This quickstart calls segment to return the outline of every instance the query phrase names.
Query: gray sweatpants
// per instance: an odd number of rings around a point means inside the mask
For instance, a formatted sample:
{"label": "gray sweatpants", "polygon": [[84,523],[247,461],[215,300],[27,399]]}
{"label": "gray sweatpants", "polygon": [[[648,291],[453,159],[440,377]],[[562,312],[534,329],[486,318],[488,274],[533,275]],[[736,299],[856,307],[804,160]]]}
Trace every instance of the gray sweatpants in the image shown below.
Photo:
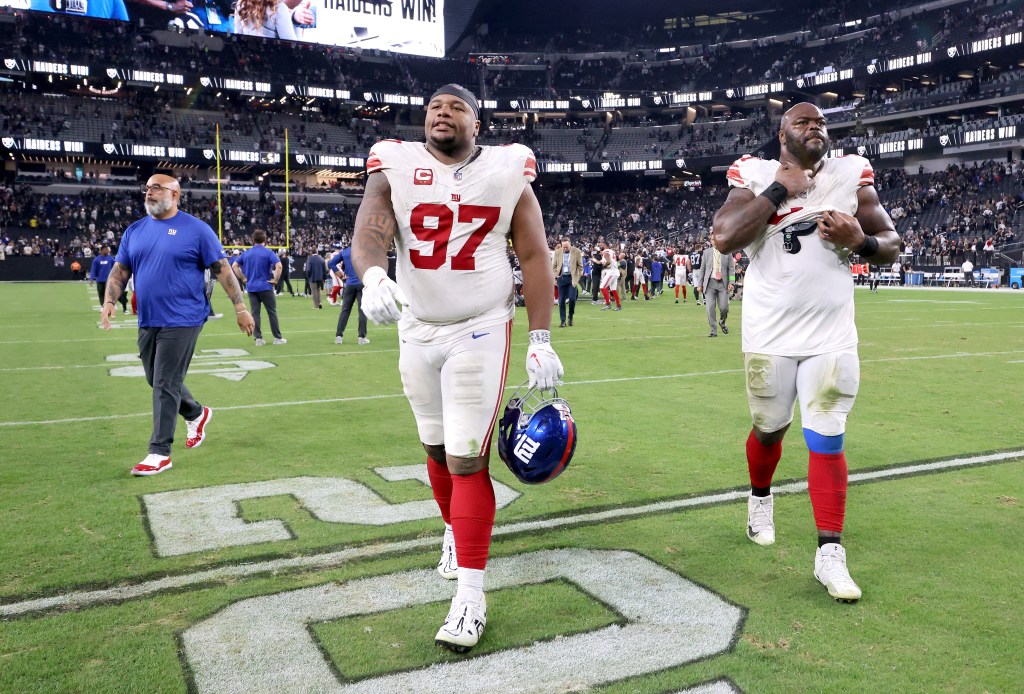
{"label": "gray sweatpants", "polygon": [[191,327],[163,328],[152,327],[139,329],[137,342],[147,381],[153,390],[153,431],[147,452],[163,455],[170,455],[176,424],[176,418],[179,414],[189,420],[199,417],[203,411],[183,382],[203,326]]}

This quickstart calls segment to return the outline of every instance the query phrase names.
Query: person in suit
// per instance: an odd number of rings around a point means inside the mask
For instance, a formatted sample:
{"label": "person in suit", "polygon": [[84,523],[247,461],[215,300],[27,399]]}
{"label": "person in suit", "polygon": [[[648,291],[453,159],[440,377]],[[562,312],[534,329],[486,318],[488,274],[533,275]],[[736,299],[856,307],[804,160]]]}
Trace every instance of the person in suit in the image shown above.
{"label": "person in suit", "polygon": [[[732,285],[729,281],[733,270],[733,258],[729,253],[722,254],[711,244],[702,252],[700,285],[704,297],[710,329],[709,337],[716,337],[718,325],[724,334],[728,334],[728,329],[726,325],[729,309],[729,295],[732,289]],[[716,326],[716,305],[718,310],[718,321]]]}
{"label": "person in suit", "polygon": [[[552,268],[556,278],[556,283],[558,290],[558,302],[560,318],[560,327],[572,326],[575,307],[578,295],[578,287],[583,271],[582,250],[572,245],[568,237],[563,237],[559,246],[555,249],[552,259]],[[567,303],[568,305],[568,324],[567,321]]]}
{"label": "person in suit", "polygon": [[308,256],[305,266],[306,279],[309,284],[314,308],[318,309],[322,309],[322,301],[321,294],[328,271],[326,263],[322,255],[318,253],[313,253]]}

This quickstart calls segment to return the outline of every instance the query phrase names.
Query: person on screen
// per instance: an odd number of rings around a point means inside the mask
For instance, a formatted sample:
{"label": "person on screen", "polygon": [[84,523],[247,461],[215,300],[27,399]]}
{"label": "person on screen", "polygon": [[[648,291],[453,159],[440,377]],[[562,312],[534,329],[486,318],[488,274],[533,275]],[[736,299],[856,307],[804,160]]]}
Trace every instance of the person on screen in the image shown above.
{"label": "person on screen", "polygon": [[35,11],[55,13],[64,15],[128,21],[129,18],[124,0],[31,0],[30,10]]}
{"label": "person on screen", "polygon": [[309,0],[302,0],[292,3],[282,0],[239,0],[236,6],[235,13],[234,31],[238,34],[299,41],[296,31],[296,24],[303,26],[311,26],[314,22]]}

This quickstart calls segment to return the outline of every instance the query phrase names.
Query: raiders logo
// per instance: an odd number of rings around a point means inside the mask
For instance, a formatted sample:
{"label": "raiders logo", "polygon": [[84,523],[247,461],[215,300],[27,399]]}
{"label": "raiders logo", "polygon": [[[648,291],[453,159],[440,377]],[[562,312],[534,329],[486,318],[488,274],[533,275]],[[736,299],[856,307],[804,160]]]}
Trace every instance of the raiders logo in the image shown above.
{"label": "raiders logo", "polygon": [[582,102],[582,107],[585,109],[590,109],[592,106],[592,101],[588,99],[584,99]]}
{"label": "raiders logo", "polygon": [[296,91],[296,89],[294,85],[286,85],[285,87],[286,93],[290,95],[294,95]]}
{"label": "raiders logo", "polygon": [[858,155],[863,156],[867,155],[866,154],[867,150],[866,146],[858,146],[857,149]]}
{"label": "raiders logo", "polygon": [[940,143],[941,146],[945,147],[949,145],[950,141],[950,139],[948,135],[940,135],[939,139]]}
{"label": "raiders logo", "polygon": [[954,46],[952,47],[947,48],[947,55],[949,58],[953,58],[957,56],[958,54],[958,48]]}
{"label": "raiders logo", "polygon": [[867,67],[867,72],[872,75],[876,73],[877,67],[875,64],[869,64]]}
{"label": "raiders logo", "polygon": [[796,86],[801,89],[805,87],[805,82],[804,78],[801,77],[796,80]]}
{"label": "raiders logo", "polygon": [[663,98],[660,96],[655,96],[653,101],[655,105],[661,105],[663,102]]}
{"label": "raiders logo", "polygon": [[15,68],[17,64],[15,60],[13,59],[5,59],[4,64],[7,69],[13,69]]}
{"label": "raiders logo", "polygon": [[113,79],[117,78],[117,70],[114,68],[107,68],[105,72],[106,72],[106,74],[109,78]]}
{"label": "raiders logo", "polygon": [[514,100],[510,101],[510,108],[514,110],[518,110],[519,108],[519,101],[517,100]]}
{"label": "raiders logo", "polygon": [[111,143],[104,143],[103,146],[105,153],[109,154],[113,154],[115,150],[115,145]]}
{"label": "raiders logo", "polygon": [[728,89],[725,91],[727,98],[733,98],[735,91],[732,89]]}
{"label": "raiders logo", "polygon": [[200,77],[200,82],[203,87],[209,87],[211,83],[211,81],[209,77]]}
{"label": "raiders logo", "polygon": [[677,168],[684,169],[686,165],[685,160],[686,159],[675,159],[675,164]]}
{"label": "raiders logo", "polygon": [[364,92],[363,95],[364,100],[370,102],[368,101],[373,101],[373,93],[371,92]]}
{"label": "raiders logo", "polygon": [[213,159],[215,154],[214,150],[212,149],[204,149],[203,154],[206,159]]}
{"label": "raiders logo", "polygon": [[612,165],[608,162],[602,162],[601,167],[602,171],[609,171]]}
{"label": "raiders logo", "polygon": [[16,142],[14,138],[10,137],[3,137],[1,142],[5,148],[12,149],[16,147]]}
{"label": "raiders logo", "polygon": [[300,164],[305,164],[306,162],[306,155],[302,154],[295,154],[296,162]]}

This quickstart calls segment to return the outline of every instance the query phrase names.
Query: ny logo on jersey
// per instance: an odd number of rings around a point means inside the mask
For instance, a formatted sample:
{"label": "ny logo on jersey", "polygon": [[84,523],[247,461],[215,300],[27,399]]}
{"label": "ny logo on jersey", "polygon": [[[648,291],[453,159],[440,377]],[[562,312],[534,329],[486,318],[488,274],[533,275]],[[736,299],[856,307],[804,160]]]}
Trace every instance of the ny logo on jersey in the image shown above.
{"label": "ny logo on jersey", "polygon": [[168,230],[168,235],[176,235],[177,231],[176,229],[170,228]]}
{"label": "ny logo on jersey", "polygon": [[513,451],[514,456],[526,464],[529,464],[533,456],[539,447],[540,443],[532,439],[526,433],[518,435]]}
{"label": "ny logo on jersey", "polygon": [[454,202],[460,202],[461,200],[461,194],[453,193],[451,195],[451,200]]}
{"label": "ny logo on jersey", "polygon": [[426,168],[417,168],[414,172],[414,185],[432,185],[433,181],[433,170]]}

